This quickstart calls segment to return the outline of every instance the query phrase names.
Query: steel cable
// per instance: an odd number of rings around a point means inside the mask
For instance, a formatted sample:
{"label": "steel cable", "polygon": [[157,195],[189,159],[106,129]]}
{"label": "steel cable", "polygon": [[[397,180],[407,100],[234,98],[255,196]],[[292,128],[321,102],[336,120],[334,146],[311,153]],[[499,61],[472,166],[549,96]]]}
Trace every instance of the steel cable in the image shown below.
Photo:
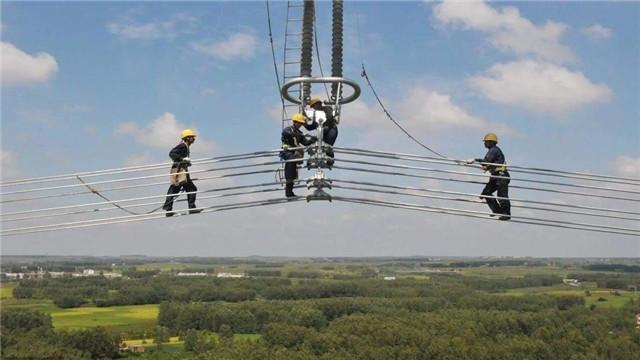
{"label": "steel cable", "polygon": [[528,203],[560,207],[564,207],[580,209],[613,213],[636,215],[640,215],[640,212],[629,211],[625,210],[588,206],[572,204],[567,204],[541,201],[507,197],[491,196],[487,196],[479,194],[442,190],[431,189],[392,185],[369,182],[356,181],[336,179],[332,179],[332,182],[371,186],[377,187],[398,189],[416,191],[428,192],[448,194],[483,198],[485,199],[490,198],[498,200],[508,200],[516,202]]}
{"label": "steel cable", "polygon": [[[165,169],[172,166],[173,162],[166,162],[144,165],[91,171],[32,178],[9,181],[0,183],[0,186],[12,186],[53,181],[73,180],[78,176],[86,177],[97,176],[103,176],[130,172],[143,171],[158,169]],[[192,160],[192,164],[199,165],[199,164],[221,162],[243,160],[261,157],[273,156],[283,150],[281,148],[276,150],[271,150],[240,154],[206,158]],[[306,149],[306,147],[290,148],[290,150],[299,150]]]}
{"label": "steel cable", "polygon": [[[594,181],[604,181],[612,183],[617,183],[629,185],[640,185],[640,179],[621,177],[617,177],[598,174],[592,174],[577,172],[571,172],[559,170],[532,168],[507,164],[507,168],[511,171],[549,176],[562,177]],[[420,155],[412,154],[360,149],[356,148],[334,147],[334,152],[356,152],[365,156],[378,156],[383,155],[396,156],[395,159],[401,159],[415,161],[423,160],[423,162],[429,162],[453,165],[462,165],[463,161],[455,159],[443,159]],[[485,163],[481,164],[490,165],[501,166],[506,164]],[[575,178],[569,175],[577,175]]]}
{"label": "steel cable", "polygon": [[[356,160],[340,159],[336,159],[336,161],[357,164],[374,166],[395,168],[413,170],[417,170],[441,173],[461,175],[486,178],[488,175],[466,172],[420,167],[405,165],[398,165],[383,163],[378,163]],[[580,188],[587,189],[636,194],[640,194],[640,191],[621,189],[578,184],[574,184],[555,182],[540,180],[516,178],[504,176],[490,175],[491,178],[500,179],[506,179],[514,181],[533,183]]]}
{"label": "steel cable", "polygon": [[[361,188],[349,186],[345,186],[332,184],[332,188],[360,191],[366,191],[384,194],[407,196],[444,200],[464,202],[479,204],[485,204],[483,201],[449,197],[443,196],[419,194],[393,191],[387,190],[380,190],[368,188]],[[519,208],[535,210],[561,213],[577,215],[581,215],[605,218],[610,218],[624,220],[637,221],[640,225],[640,218],[633,218],[620,216],[601,214],[582,212],[578,211],[564,210],[550,208],[511,204],[511,208]],[[487,198],[496,198],[492,197],[484,197]]]}
{"label": "steel cable", "polygon": [[[434,176],[410,174],[397,172],[384,171],[361,168],[354,168],[334,165],[333,168],[351,171],[363,172],[387,175],[400,176],[418,178],[466,183],[479,184],[484,185],[484,182],[469,180],[465,180],[450,178],[446,178]],[[546,192],[574,195],[589,197],[601,198],[635,202],[640,202],[640,200],[609,196],[568,191],[551,189],[528,187],[514,185],[510,185],[510,188],[515,188],[527,190]]]}
{"label": "steel cable", "polygon": [[[438,207],[431,207],[422,205],[407,203],[398,203],[376,200],[357,198],[353,198],[337,196],[332,196],[333,200],[346,202],[359,203],[386,207],[399,208],[446,214],[492,220],[501,221],[490,217],[481,212],[470,211],[466,210],[442,208]],[[595,228],[591,225],[585,226],[578,223],[565,222],[555,223],[548,223],[544,221],[552,221],[548,219],[542,219],[535,221],[520,220],[513,217],[509,222],[530,224],[537,225],[582,230],[595,232],[608,233],[632,236],[640,236],[639,230],[633,229],[614,228],[609,230],[605,229]]]}
{"label": "steel cable", "polygon": [[[164,214],[162,215],[150,214],[148,215],[132,215],[120,217],[103,219],[109,221],[97,222],[101,220],[86,221],[49,225],[48,228],[43,228],[43,226],[18,228],[2,230],[0,235],[5,236],[10,236],[67,229],[82,228],[103,225],[134,222],[148,220],[166,218]],[[305,200],[302,197],[285,199],[281,198],[277,198],[232,204],[218,205],[207,207],[190,209],[193,210],[202,210],[201,213],[205,213],[229,210],[262,206],[282,204],[290,203]]]}

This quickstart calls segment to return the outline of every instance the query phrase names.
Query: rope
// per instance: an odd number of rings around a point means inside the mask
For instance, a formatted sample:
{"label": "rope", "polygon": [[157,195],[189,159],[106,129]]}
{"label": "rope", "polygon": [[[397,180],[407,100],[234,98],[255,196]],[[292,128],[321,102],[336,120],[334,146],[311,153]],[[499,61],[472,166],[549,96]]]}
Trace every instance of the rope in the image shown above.
{"label": "rope", "polygon": [[156,208],[148,212],[144,213],[139,213],[133,212],[121,206],[117,203],[111,200],[103,195],[96,189],[92,187],[88,184],[79,176],[77,176],[77,179],[90,190],[90,191],[106,201],[111,203],[115,208],[122,210],[132,215],[150,214],[162,208],[162,206]]}
{"label": "rope", "polygon": [[[491,214],[476,211],[436,207],[407,203],[399,203],[359,198],[353,198],[337,196],[332,196],[332,200],[347,202],[358,203],[395,208],[399,208],[446,214],[470,217],[499,221],[500,220],[486,216]],[[635,229],[608,227],[578,223],[551,220],[549,219],[542,219],[519,217],[515,218],[512,216],[510,222],[565,228],[588,231],[606,233],[634,236],[640,236],[639,230]],[[533,219],[538,221],[528,221],[523,219]]]}
{"label": "rope", "polygon": [[281,86],[277,64],[273,39],[272,32],[271,20],[270,11],[269,0],[265,1],[266,5],[267,16],[268,22],[268,29],[269,33],[268,33],[271,49],[272,57],[274,68],[277,85],[278,92],[282,106],[284,111],[285,105],[284,98],[280,92]]}
{"label": "rope", "polygon": [[360,28],[359,23],[359,16],[358,18],[357,25],[358,37],[358,41],[360,49],[361,67],[362,68],[361,77],[364,77],[369,87],[377,101],[379,105],[385,114],[387,118],[393,122],[398,128],[414,142],[423,148],[436,155],[441,158],[448,159],[448,157],[434,150],[420,141],[412,135],[394,119],[381,100],[371,82],[367,74],[364,62],[362,53]]}

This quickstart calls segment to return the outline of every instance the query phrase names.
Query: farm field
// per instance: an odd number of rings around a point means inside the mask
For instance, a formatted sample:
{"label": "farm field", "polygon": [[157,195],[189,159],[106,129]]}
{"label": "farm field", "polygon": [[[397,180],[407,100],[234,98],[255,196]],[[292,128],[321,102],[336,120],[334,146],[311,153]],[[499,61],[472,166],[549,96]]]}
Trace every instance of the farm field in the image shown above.
{"label": "farm field", "polygon": [[[112,336],[111,348],[122,358],[188,359],[196,356],[234,358],[239,354],[252,358],[268,358],[280,350],[292,358],[312,350],[330,354],[335,348],[353,356],[372,347],[384,352],[384,342],[397,336],[412,340],[405,350],[415,352],[452,337],[477,339],[468,347],[490,353],[499,348],[510,353],[522,349],[522,359],[531,347],[558,359],[577,350],[580,354],[612,348],[635,349],[636,344],[621,338],[618,342],[568,349],[569,343],[590,343],[612,330],[627,334],[640,302],[640,296],[632,289],[640,285],[640,276],[633,271],[594,271],[588,267],[592,260],[566,260],[554,263],[541,259],[527,260],[463,259],[399,259],[282,259],[267,261],[228,259],[194,262],[171,259],[127,265],[125,260],[108,270],[122,273],[122,277],[108,278],[99,275],[52,278],[48,277],[0,283],[0,299],[4,316],[16,309],[27,309],[36,317],[50,318],[50,333],[61,338],[89,336],[106,341]],[[538,337],[551,332],[558,338],[575,337],[563,346],[530,338],[534,332]],[[207,271],[207,276],[180,277],[178,271]],[[433,353],[460,358],[445,347],[429,348]],[[244,273],[244,278],[217,278],[219,272]],[[494,343],[489,333],[501,333],[509,342]],[[425,329],[437,329],[445,324],[446,336],[437,330],[428,334],[430,341],[425,341]],[[529,327],[505,330],[518,322],[527,323]],[[562,281],[573,277],[580,286],[572,286]],[[359,339],[353,344],[345,346],[344,339]],[[566,328],[542,319],[569,324]],[[460,335],[456,329],[467,329],[470,334]],[[107,270],[94,265],[94,273]],[[390,328],[379,329],[381,321]],[[589,331],[579,328],[590,323]],[[79,301],[62,303],[65,298]],[[82,273],[84,266],[73,270]]]}

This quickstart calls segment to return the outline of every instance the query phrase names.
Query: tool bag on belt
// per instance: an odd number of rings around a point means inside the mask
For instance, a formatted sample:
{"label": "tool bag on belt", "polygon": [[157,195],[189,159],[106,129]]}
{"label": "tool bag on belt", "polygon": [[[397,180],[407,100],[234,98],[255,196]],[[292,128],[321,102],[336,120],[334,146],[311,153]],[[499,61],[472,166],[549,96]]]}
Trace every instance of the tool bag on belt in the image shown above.
{"label": "tool bag on belt", "polygon": [[176,166],[171,168],[170,175],[170,183],[175,186],[179,186],[183,185],[188,182],[188,178],[187,167],[182,165],[178,166]]}

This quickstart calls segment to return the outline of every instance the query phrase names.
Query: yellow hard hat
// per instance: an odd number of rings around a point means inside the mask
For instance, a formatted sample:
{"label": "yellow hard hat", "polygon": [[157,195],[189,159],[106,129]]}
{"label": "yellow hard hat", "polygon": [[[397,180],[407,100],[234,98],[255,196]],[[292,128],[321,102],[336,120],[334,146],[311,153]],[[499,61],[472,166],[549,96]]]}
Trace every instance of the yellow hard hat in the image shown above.
{"label": "yellow hard hat", "polygon": [[308,106],[313,106],[315,104],[322,101],[320,100],[322,99],[315,97],[314,97],[310,99],[308,103],[310,105]]}
{"label": "yellow hard hat", "polygon": [[303,114],[299,113],[297,113],[293,115],[291,119],[294,122],[303,123],[303,124],[305,123],[305,119]]}
{"label": "yellow hard hat", "polygon": [[493,133],[488,133],[484,136],[483,141],[493,141],[497,143],[498,142],[497,135]]}
{"label": "yellow hard hat", "polygon": [[185,129],[181,131],[181,138],[183,138],[183,139],[190,136],[195,137],[196,137],[196,133],[191,129]]}

